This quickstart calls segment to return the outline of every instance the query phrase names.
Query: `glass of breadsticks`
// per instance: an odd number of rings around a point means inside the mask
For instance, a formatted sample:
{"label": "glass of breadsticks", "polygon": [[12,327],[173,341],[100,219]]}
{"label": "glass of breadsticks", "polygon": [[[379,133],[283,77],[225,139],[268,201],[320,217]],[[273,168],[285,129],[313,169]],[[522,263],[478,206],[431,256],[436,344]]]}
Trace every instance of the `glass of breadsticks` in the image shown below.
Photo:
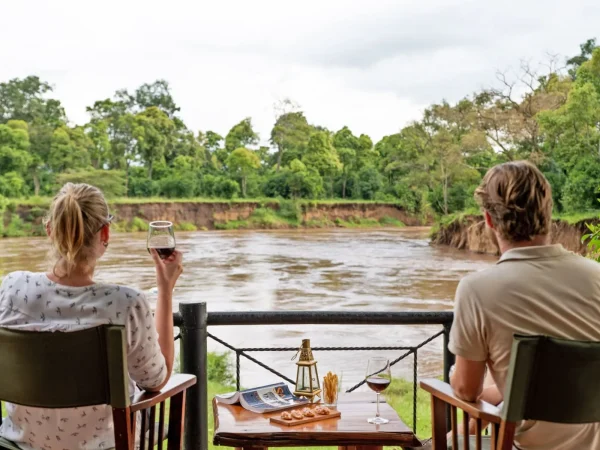
{"label": "glass of breadsticks", "polygon": [[334,373],[330,371],[324,376],[322,388],[323,392],[323,402],[328,406],[336,407],[337,405],[340,390],[341,390],[342,372]]}

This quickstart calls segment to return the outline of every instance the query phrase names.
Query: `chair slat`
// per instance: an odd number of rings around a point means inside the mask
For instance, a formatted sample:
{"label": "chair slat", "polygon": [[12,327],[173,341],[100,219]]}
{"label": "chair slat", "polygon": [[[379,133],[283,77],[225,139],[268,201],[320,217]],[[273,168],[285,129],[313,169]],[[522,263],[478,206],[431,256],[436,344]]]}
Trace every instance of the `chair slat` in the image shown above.
{"label": "chair slat", "polygon": [[182,392],[171,397],[170,405],[169,422],[168,439],[167,450],[181,450],[183,447],[183,430],[185,415],[185,391]]}
{"label": "chair slat", "polygon": [[452,437],[452,448],[454,449],[458,449],[458,436],[457,415],[457,408],[453,405],[451,408],[451,415]]}
{"label": "chair slat", "polygon": [[463,450],[469,450],[470,445],[469,432],[469,424],[470,418],[468,413],[464,412],[463,413]]}
{"label": "chair slat", "polygon": [[158,446],[158,450],[162,450],[163,448],[164,432],[164,423],[165,407],[165,403],[164,401],[160,403],[159,412],[159,419],[158,440],[157,444]]}
{"label": "chair slat", "polygon": [[491,446],[491,450],[500,450],[498,449],[499,431],[499,426],[496,424],[491,424],[492,428],[492,433],[491,442],[492,440]]}
{"label": "chair slat", "polygon": [[477,419],[476,424],[476,450],[482,450],[482,421],[481,419]]}
{"label": "chair slat", "polygon": [[146,410],[142,410],[141,413],[141,421],[140,442],[140,450],[144,450],[145,449],[146,439],[146,433],[147,427],[146,425],[148,421],[147,419],[147,415]]}
{"label": "chair slat", "polygon": [[150,410],[149,429],[149,439],[148,446],[149,450],[152,450],[154,446],[155,430],[155,406],[152,406]]}

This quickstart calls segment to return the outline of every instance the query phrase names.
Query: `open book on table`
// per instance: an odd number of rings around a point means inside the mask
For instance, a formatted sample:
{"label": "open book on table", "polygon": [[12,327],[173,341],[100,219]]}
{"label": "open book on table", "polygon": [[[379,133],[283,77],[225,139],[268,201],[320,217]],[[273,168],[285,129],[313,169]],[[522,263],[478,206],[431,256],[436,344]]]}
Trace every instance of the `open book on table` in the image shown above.
{"label": "open book on table", "polygon": [[263,413],[272,412],[305,405],[309,403],[308,399],[298,397],[293,394],[285,383],[281,382],[279,383],[241,391],[218,395],[214,396],[219,403],[230,404],[239,404],[247,410],[258,413]]}

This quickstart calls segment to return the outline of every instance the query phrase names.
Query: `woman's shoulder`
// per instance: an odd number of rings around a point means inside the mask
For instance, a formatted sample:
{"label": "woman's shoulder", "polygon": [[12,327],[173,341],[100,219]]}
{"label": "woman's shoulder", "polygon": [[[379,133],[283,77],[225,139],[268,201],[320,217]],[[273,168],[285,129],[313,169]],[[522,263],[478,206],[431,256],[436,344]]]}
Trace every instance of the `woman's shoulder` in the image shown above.
{"label": "woman's shoulder", "polygon": [[98,283],[90,289],[96,292],[100,291],[100,294],[107,297],[110,296],[115,296],[120,297],[133,305],[141,303],[143,304],[147,303],[146,295],[143,291],[137,288],[129,286],[106,283]]}
{"label": "woman's shoulder", "polygon": [[16,285],[22,282],[27,284],[32,280],[37,280],[39,283],[39,279],[45,277],[45,274],[42,272],[20,271],[15,271],[7,274],[2,278],[2,285],[8,287]]}

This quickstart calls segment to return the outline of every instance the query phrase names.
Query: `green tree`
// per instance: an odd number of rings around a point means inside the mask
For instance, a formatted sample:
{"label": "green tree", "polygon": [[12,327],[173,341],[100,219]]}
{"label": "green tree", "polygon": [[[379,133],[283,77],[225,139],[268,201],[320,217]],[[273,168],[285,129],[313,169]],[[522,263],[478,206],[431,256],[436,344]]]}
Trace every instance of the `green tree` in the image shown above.
{"label": "green tree", "polygon": [[309,170],[313,170],[322,176],[330,180],[330,195],[333,195],[333,178],[342,170],[342,164],[336,151],[332,143],[331,137],[329,133],[324,131],[320,131],[312,134],[309,140],[306,151],[301,160]]}
{"label": "green tree", "polygon": [[231,172],[240,176],[242,196],[246,197],[247,180],[248,176],[259,168],[260,168],[260,161],[257,155],[247,148],[242,147],[233,151],[227,159],[227,165]]}
{"label": "green tree", "polygon": [[53,172],[57,174],[67,170],[82,169],[90,166],[90,156],[89,151],[93,144],[90,138],[84,132],[82,128],[78,127],[72,129],[66,126],[61,126],[55,130],[52,136],[50,151],[48,159],[48,165]]}
{"label": "green tree", "polygon": [[279,171],[281,166],[295,159],[300,159],[307,146],[310,137],[311,129],[307,121],[302,112],[286,112],[278,117],[271,133],[270,143],[277,149],[276,170]]}
{"label": "green tree", "polygon": [[253,130],[251,118],[246,118],[234,126],[233,126],[226,136],[225,139],[225,149],[228,155],[229,154],[238,148],[252,146],[258,144],[259,140],[258,134]]}
{"label": "green tree", "polygon": [[568,59],[566,63],[569,68],[568,72],[572,79],[575,80],[577,76],[577,71],[584,63],[588,61],[593,54],[594,50],[598,48],[596,38],[589,39],[580,45],[580,54],[575,56]]}
{"label": "green tree", "polygon": [[148,178],[152,180],[153,168],[155,163],[164,159],[167,152],[173,142],[173,135],[176,128],[174,123],[165,112],[154,106],[152,106],[135,116],[135,125],[132,133],[136,141],[136,152],[147,168]]}

